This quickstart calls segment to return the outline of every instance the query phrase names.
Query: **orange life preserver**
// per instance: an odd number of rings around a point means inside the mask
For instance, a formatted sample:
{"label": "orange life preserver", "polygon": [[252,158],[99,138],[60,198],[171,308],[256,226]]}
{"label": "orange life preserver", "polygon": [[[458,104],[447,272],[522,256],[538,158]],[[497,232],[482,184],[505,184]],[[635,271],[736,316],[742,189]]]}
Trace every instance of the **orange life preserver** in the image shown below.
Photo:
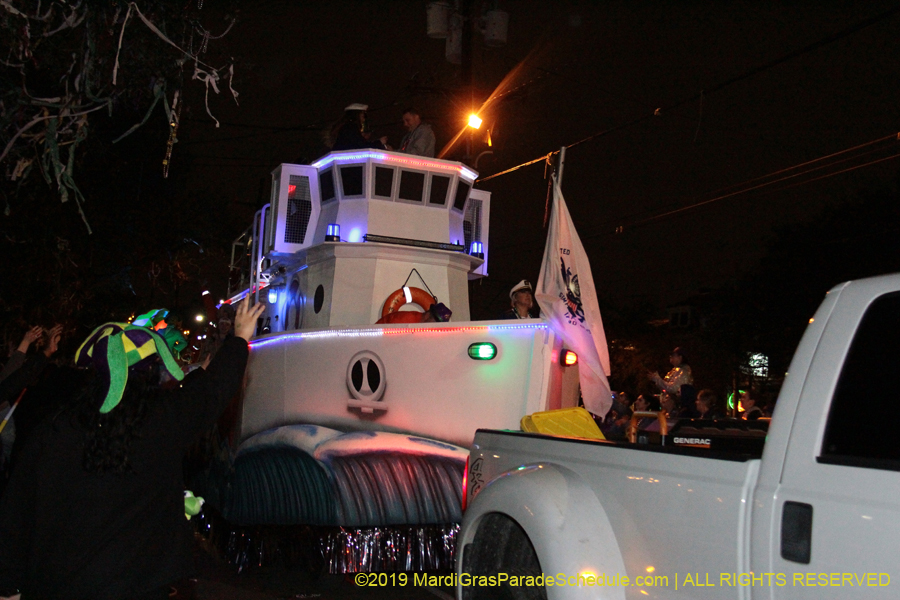
{"label": "orange life preserver", "polygon": [[375,322],[379,325],[384,324],[395,324],[399,323],[414,324],[422,323],[424,317],[429,313],[424,313],[416,311],[399,311],[395,312],[389,313]]}
{"label": "orange life preserver", "polygon": [[[382,310],[382,317],[399,310],[401,306],[407,304],[403,288],[400,288],[388,296],[384,303]],[[412,302],[416,304],[426,311],[436,302],[435,298],[430,294],[419,288],[409,286],[409,290]]]}

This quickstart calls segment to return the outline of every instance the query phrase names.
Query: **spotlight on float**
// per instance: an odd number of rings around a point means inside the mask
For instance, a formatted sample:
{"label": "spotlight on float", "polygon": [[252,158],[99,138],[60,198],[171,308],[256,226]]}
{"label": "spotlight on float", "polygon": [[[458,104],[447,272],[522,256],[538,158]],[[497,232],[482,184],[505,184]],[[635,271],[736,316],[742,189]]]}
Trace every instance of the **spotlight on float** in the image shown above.
{"label": "spotlight on float", "polygon": [[567,366],[571,366],[577,364],[578,358],[576,353],[570,350],[564,349],[560,351],[560,364]]}
{"label": "spotlight on float", "polygon": [[469,357],[475,360],[491,360],[497,355],[497,347],[491,343],[483,342],[481,343],[473,343],[468,348],[468,353]]}
{"label": "spotlight on float", "polygon": [[479,258],[484,259],[483,245],[480,241],[472,241],[470,249],[470,255]]}
{"label": "spotlight on float", "polygon": [[325,242],[336,242],[340,241],[340,224],[328,224],[325,237]]}
{"label": "spotlight on float", "polygon": [[198,322],[203,322],[204,318],[205,317],[201,314],[197,314],[194,319]]}
{"label": "spotlight on float", "polygon": [[268,292],[268,304],[276,304],[278,300],[278,292],[277,288],[270,288]]}
{"label": "spotlight on float", "polygon": [[483,121],[475,114],[470,114],[468,121],[468,126],[474,129],[479,129]]}

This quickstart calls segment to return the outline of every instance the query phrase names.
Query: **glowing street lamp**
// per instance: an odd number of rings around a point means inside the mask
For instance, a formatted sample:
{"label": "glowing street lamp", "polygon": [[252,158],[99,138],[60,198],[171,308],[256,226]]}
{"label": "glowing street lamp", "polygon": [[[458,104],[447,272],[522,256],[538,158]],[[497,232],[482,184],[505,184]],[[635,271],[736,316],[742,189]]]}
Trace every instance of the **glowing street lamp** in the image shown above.
{"label": "glowing street lamp", "polygon": [[204,320],[204,316],[201,314],[199,314],[195,316],[195,320],[198,322],[202,322]]}
{"label": "glowing street lamp", "polygon": [[479,129],[483,121],[475,114],[470,114],[468,122],[468,126],[474,129]]}

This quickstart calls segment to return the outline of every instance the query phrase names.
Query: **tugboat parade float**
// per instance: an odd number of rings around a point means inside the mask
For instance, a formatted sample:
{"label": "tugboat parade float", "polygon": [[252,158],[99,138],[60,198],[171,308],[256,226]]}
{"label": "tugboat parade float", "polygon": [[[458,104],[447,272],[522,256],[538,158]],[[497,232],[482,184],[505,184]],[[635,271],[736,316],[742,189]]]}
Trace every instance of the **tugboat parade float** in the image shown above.
{"label": "tugboat parade float", "polygon": [[262,543],[246,539],[250,527],[309,525],[315,529],[330,572],[415,570],[449,568],[453,565],[456,532],[461,519],[462,483],[469,448],[477,428],[518,429],[522,416],[538,411],[578,406],[578,368],[560,365],[560,339],[543,319],[470,321],[468,285],[488,274],[490,193],[473,187],[478,174],[463,163],[374,150],[332,152],[310,165],[282,164],[272,172],[271,202],[258,211],[250,229],[235,242],[232,255],[233,282],[226,303],[268,303],[252,344],[244,391],[232,436],[240,441],[230,465],[199,490],[232,527],[231,559],[239,563],[263,560]]}

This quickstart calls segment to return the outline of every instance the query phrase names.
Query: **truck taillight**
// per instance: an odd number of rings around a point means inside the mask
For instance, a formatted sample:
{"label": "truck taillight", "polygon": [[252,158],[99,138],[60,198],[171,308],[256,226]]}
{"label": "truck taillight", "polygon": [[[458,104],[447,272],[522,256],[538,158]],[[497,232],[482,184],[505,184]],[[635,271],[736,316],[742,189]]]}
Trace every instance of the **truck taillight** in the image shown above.
{"label": "truck taillight", "polygon": [[560,353],[560,363],[566,366],[571,366],[576,364],[578,359],[577,354],[571,350],[563,349]]}
{"label": "truck taillight", "polygon": [[461,506],[463,513],[467,507],[467,495],[468,479],[469,461],[469,457],[467,456],[465,467],[462,480],[462,497]]}

